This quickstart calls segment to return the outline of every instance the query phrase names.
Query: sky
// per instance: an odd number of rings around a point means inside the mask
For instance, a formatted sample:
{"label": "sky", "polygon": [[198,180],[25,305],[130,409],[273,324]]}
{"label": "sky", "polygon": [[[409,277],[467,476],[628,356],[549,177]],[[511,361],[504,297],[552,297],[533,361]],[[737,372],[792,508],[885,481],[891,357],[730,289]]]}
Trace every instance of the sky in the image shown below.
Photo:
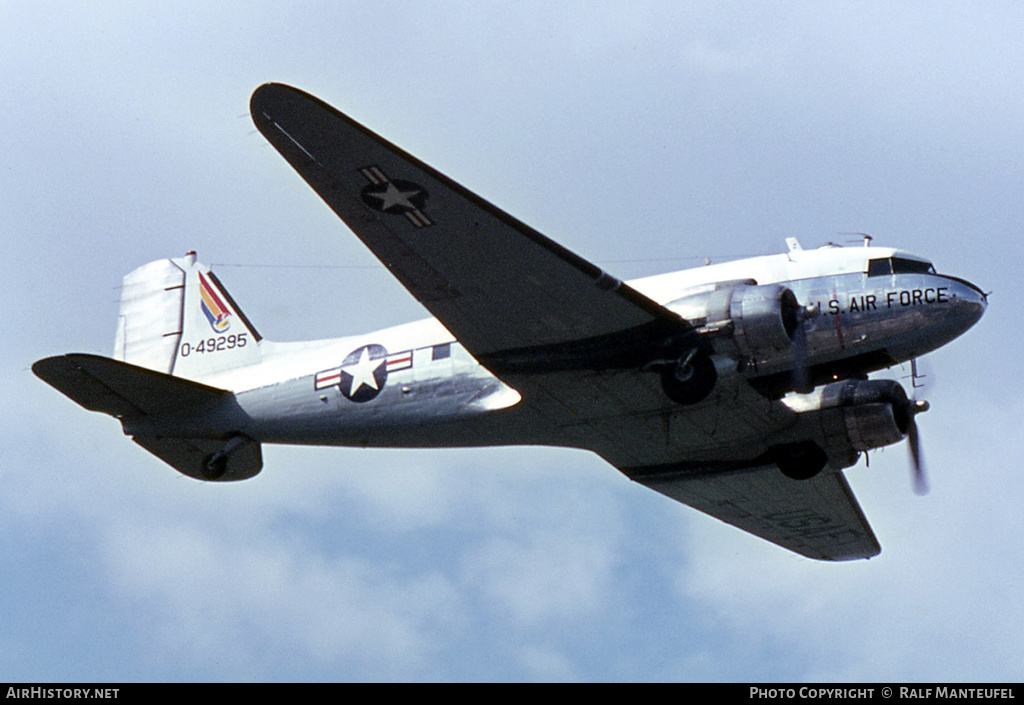
{"label": "sky", "polygon": [[[1023,217],[1024,11],[1017,2],[491,2],[93,3],[5,0],[0,3],[0,231],[4,247],[0,414],[0,681],[681,681],[798,682],[1018,681],[1024,644],[1024,485],[1018,471],[1024,420],[1016,314]],[[263,472],[251,481],[222,485],[186,479],[124,437],[116,421],[80,408],[30,374],[33,360],[65,352],[112,353],[121,277],[145,262],[197,250],[269,340],[299,340],[362,333],[424,317],[425,312],[257,133],[247,113],[250,93],[267,80],[289,83],[323,99],[560,243],[624,279],[739,257],[782,252],[789,236],[812,248],[833,241],[857,246],[859,234],[931,258],[939,269],[993,291],[985,318],[966,335],[925,358],[931,411],[919,418],[932,491],[924,498],[912,494],[905,443],[873,453],[846,474],[884,549],[875,560],[833,564],[803,559],[633,484],[593,454],[563,449],[376,450],[266,446]]]}

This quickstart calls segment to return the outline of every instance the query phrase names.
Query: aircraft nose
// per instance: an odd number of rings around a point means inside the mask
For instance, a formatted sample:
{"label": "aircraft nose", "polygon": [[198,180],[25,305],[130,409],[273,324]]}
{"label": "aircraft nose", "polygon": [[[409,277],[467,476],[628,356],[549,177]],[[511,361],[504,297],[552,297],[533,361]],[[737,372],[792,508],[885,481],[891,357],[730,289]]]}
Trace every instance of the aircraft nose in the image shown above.
{"label": "aircraft nose", "polygon": [[955,323],[964,331],[973,326],[981,318],[985,311],[988,303],[987,296],[978,286],[966,280],[953,278],[949,287],[950,304],[947,315],[947,319],[951,323]]}
{"label": "aircraft nose", "polygon": [[988,303],[987,296],[978,286],[964,280],[962,290],[957,294],[960,301],[965,310],[965,314],[973,316],[976,323],[985,312]]}

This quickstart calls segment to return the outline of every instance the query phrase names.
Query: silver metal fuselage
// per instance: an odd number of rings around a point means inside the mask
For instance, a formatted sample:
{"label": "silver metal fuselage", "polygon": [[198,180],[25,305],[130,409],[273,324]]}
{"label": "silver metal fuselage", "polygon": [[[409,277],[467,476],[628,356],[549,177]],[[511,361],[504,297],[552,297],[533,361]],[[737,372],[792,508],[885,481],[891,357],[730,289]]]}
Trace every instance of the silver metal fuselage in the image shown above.
{"label": "silver metal fuselage", "polygon": [[[438,447],[543,444],[548,440],[516,407],[520,395],[484,368],[433,318],[363,335],[302,343],[263,342],[262,359],[258,364],[231,370],[202,382],[235,391],[235,403],[215,411],[149,420],[124,430],[131,433],[155,433],[172,428],[175,435],[217,436],[226,428],[238,429],[255,440],[268,443],[387,447]],[[837,376],[858,376],[923,355],[961,335],[983,315],[987,301],[981,289],[962,279],[934,273],[927,261],[891,248],[846,248],[828,247],[717,264],[628,282],[633,288],[666,306],[694,291],[723,282],[754,279],[759,284],[781,283],[792,290],[807,313],[806,364],[817,369],[835,369]],[[789,373],[794,365],[794,352],[782,350],[755,360],[716,359],[718,367],[753,380]],[[870,260],[901,262],[921,271],[899,271],[899,266],[868,271]]]}

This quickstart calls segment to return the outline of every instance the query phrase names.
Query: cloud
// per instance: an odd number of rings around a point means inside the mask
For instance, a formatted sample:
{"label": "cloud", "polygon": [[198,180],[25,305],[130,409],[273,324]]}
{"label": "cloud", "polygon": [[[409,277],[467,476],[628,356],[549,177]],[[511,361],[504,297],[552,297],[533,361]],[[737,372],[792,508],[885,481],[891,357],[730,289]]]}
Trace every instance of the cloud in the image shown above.
{"label": "cloud", "polygon": [[315,547],[281,540],[266,530],[258,534],[237,535],[224,523],[201,527],[158,522],[152,525],[134,525],[131,532],[109,532],[103,538],[103,552],[115,589],[133,608],[155,613],[156,648],[149,657],[179,658],[188,662],[210,664],[210,671],[245,679],[260,679],[279,653],[289,662],[308,660],[319,666],[348,666],[370,677],[389,678],[418,671],[428,660],[442,623],[447,631],[460,622],[458,593],[444,576],[433,571],[409,574],[387,561],[375,561],[348,555],[329,556]]}

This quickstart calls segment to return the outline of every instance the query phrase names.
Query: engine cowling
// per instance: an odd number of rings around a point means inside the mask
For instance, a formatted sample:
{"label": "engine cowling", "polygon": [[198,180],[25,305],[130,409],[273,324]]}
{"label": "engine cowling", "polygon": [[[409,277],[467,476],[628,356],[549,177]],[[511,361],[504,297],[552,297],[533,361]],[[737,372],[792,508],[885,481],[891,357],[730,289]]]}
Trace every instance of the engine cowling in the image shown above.
{"label": "engine cowling", "polygon": [[747,358],[760,359],[772,353],[790,348],[801,321],[801,308],[793,291],[780,284],[762,285],[739,283],[699,292],[680,298],[666,306],[699,329],[712,333],[729,332],[738,353]]}
{"label": "engine cowling", "polygon": [[855,450],[866,451],[896,443],[907,437],[912,417],[911,408],[912,404],[902,386],[894,380],[848,380],[827,385],[822,392],[822,408],[841,408],[846,431],[851,445]]}
{"label": "engine cowling", "polygon": [[[816,430],[821,436],[821,441],[806,440],[784,444],[773,448],[776,462],[784,474],[795,479],[806,479],[815,476],[830,459],[836,468],[846,467],[854,463],[861,452],[893,444],[905,439],[911,432],[914,413],[923,410],[910,400],[902,386],[894,380],[846,380],[826,385],[809,394],[787,396],[782,402],[798,413],[818,412],[815,417],[820,425]],[[828,455],[818,443],[822,441],[828,450]]]}

